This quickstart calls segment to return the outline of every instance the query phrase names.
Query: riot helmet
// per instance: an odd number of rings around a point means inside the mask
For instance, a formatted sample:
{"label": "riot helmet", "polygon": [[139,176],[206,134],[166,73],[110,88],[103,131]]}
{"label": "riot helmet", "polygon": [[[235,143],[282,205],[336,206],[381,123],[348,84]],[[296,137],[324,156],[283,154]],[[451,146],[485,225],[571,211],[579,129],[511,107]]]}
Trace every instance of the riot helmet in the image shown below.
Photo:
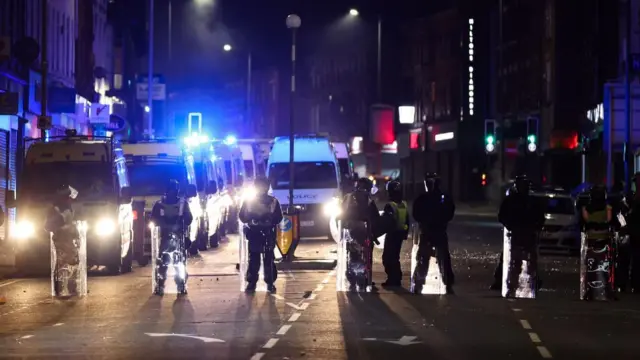
{"label": "riot helmet", "polygon": [[366,178],[362,178],[358,179],[356,183],[356,191],[368,192],[372,192],[371,191],[373,187],[373,183],[370,179]]}
{"label": "riot helmet", "polygon": [[267,178],[260,176],[255,178],[254,182],[254,186],[256,190],[256,194],[259,196],[265,195],[269,192],[270,184]]}
{"label": "riot helmet", "polygon": [[400,201],[402,198],[402,186],[400,182],[396,180],[392,180],[386,184],[386,188],[389,198],[394,201]]}
{"label": "riot helmet", "polygon": [[532,188],[532,184],[530,179],[525,175],[520,175],[515,178],[514,188],[517,194],[522,195],[528,195]]}
{"label": "riot helmet", "polygon": [[178,197],[179,193],[180,186],[178,181],[174,179],[170,179],[167,184],[165,195],[168,198],[174,198]]}
{"label": "riot helmet", "polygon": [[440,178],[437,173],[433,173],[429,172],[425,174],[424,179],[424,184],[426,192],[436,192],[440,190]]}

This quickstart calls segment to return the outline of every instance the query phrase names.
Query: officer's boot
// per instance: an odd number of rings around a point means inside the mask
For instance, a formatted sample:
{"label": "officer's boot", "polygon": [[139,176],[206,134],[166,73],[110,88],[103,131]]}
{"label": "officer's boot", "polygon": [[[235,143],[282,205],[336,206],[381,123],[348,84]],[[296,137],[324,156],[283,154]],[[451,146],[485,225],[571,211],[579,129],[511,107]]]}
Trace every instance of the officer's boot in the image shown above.
{"label": "officer's boot", "polygon": [[276,288],[274,284],[272,282],[271,284],[267,284],[267,289],[269,293],[275,294],[277,289]]}
{"label": "officer's boot", "polygon": [[254,282],[249,282],[246,287],[245,290],[245,292],[249,294],[250,293],[255,293],[257,284]]}

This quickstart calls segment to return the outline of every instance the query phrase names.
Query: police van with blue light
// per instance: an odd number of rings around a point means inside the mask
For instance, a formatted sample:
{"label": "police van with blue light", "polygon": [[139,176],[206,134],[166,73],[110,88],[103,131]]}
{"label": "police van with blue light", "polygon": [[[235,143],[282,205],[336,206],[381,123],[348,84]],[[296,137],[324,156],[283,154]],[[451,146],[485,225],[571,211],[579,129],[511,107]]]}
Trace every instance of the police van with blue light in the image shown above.
{"label": "police van with blue light", "polygon": [[238,229],[238,213],[243,191],[244,181],[244,166],[241,149],[239,149],[236,136],[229,135],[223,139],[215,139],[211,142],[216,155],[220,160],[224,167],[224,184],[226,196],[225,202],[228,206],[225,216],[224,225],[225,232],[232,233],[237,233]]}
{"label": "police van with blue light", "polygon": [[206,227],[196,226],[202,223],[209,224],[209,214],[203,210],[203,206],[208,200],[206,193],[198,193],[196,175],[194,155],[175,139],[155,139],[136,142],[130,142],[123,144],[123,148],[131,181],[131,193],[133,197],[136,241],[143,246],[136,249],[136,258],[141,265],[146,265],[151,257],[151,233],[150,229],[154,226],[150,220],[151,211],[155,203],[165,195],[166,185],[170,179],[175,179],[181,184],[183,194],[189,198],[189,208],[194,217],[194,221],[189,230],[190,239],[194,242],[192,249],[207,248],[209,241],[208,235],[209,231]]}
{"label": "police van with blue light", "polygon": [[[294,141],[294,174],[295,178],[293,203],[300,214],[300,237],[326,237],[330,232],[330,218],[340,210],[341,182],[340,171],[334,148],[327,137],[314,135],[295,136]],[[278,137],[274,141],[269,158],[267,173],[271,186],[272,195],[277,198],[285,209],[289,203],[289,194],[290,142],[288,137]]]}
{"label": "police van with blue light", "polygon": [[131,271],[133,258],[133,217],[128,174],[123,153],[119,144],[112,137],[84,136],[77,136],[75,130],[68,130],[66,136],[43,139],[27,139],[25,144],[27,149],[24,164],[20,178],[20,192],[17,197],[14,191],[8,191],[7,207],[18,209],[16,223],[10,228],[10,239],[14,242],[15,252],[15,263],[17,270],[23,273],[39,273],[50,269],[50,235],[44,231],[45,217],[58,187],[65,184],[77,190],[78,194],[73,204],[76,220],[84,220],[87,224],[87,266],[106,266],[108,271],[113,274]]}

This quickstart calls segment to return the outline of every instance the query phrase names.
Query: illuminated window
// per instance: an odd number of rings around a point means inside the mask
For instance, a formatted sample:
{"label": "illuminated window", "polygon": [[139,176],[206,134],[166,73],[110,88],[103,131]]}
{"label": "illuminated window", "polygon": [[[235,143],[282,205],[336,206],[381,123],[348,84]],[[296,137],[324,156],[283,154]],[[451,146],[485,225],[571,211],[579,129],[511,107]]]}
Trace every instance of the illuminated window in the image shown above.
{"label": "illuminated window", "polygon": [[468,74],[469,78],[469,90],[468,103],[469,115],[472,116],[474,115],[474,86],[474,39],[474,30],[473,26],[474,22],[474,19],[469,19],[469,40],[468,42],[469,60]]}

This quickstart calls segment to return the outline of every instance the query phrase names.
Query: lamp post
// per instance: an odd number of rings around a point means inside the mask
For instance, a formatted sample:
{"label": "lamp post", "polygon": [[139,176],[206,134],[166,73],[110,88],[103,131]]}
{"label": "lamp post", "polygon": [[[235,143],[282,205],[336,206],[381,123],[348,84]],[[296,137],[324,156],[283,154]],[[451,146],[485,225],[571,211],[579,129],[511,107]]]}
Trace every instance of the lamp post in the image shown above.
{"label": "lamp post", "polygon": [[297,30],[301,25],[301,21],[300,16],[293,14],[287,16],[286,23],[287,28],[291,29],[292,36],[291,59],[291,88],[289,110],[290,110],[289,129],[290,152],[289,169],[290,174],[289,185],[289,210],[290,212],[294,211],[294,182],[295,178],[294,153],[294,133],[295,129],[294,124],[294,105],[296,89],[296,36]]}
{"label": "lamp post", "polygon": [[[382,77],[381,73],[382,69],[382,16],[378,14],[377,25],[377,56],[376,80],[377,100],[378,102],[382,101]],[[349,15],[355,17],[360,15],[359,11],[353,8],[349,10]]]}
{"label": "lamp post", "polygon": [[[245,114],[245,126],[250,124],[253,125],[251,121],[251,115],[252,79],[252,53],[250,50],[247,55],[247,80],[246,91]],[[234,48],[229,44],[225,44],[222,49],[226,52],[231,52]],[[252,130],[256,130],[253,127],[252,125]]]}
{"label": "lamp post", "polygon": [[153,122],[153,76],[154,54],[153,52],[154,48],[154,6],[155,0],[149,0],[149,24],[148,29],[149,33],[148,56],[148,90],[147,105],[149,109],[147,112],[148,114],[148,121],[147,126],[148,136],[152,136]]}

